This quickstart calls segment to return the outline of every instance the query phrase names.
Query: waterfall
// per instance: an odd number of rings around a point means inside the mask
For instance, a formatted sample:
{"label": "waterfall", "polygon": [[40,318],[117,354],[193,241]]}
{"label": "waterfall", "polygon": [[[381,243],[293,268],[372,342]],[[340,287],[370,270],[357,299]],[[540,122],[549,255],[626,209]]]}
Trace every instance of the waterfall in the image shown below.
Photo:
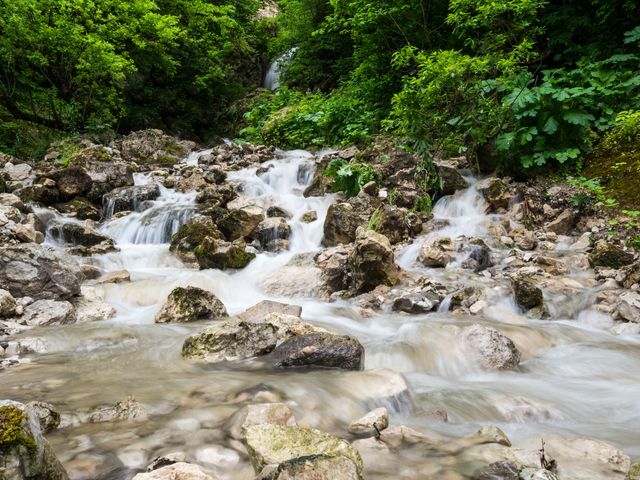
{"label": "waterfall", "polygon": [[277,89],[281,84],[283,69],[289,63],[296,51],[297,47],[291,49],[276,59],[270,66],[265,77],[264,84],[265,88],[273,90]]}

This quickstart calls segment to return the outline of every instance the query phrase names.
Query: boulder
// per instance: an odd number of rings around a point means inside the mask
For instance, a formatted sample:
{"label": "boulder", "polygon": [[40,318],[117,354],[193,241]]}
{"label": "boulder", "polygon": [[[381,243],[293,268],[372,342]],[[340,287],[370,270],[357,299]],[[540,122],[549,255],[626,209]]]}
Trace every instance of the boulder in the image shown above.
{"label": "boulder", "polygon": [[530,251],[536,248],[538,241],[534,233],[522,226],[519,226],[509,232],[509,237],[512,238],[516,246],[522,250],[526,251]]}
{"label": "boulder", "polygon": [[146,408],[132,397],[128,397],[124,400],[117,403],[112,407],[101,408],[91,413],[89,417],[89,423],[99,423],[123,421],[128,422],[139,422],[146,421],[148,417],[148,413]]}
{"label": "boulder", "polygon": [[45,300],[38,300],[26,306],[23,314],[19,320],[30,326],[51,326],[69,324],[76,322],[76,314],[73,305],[67,301],[60,301],[44,299]]}
{"label": "boulder", "polygon": [[97,205],[101,205],[103,195],[115,188],[134,185],[132,170],[130,166],[121,159],[119,151],[113,149],[100,146],[92,146],[78,152],[71,157],[69,164],[70,167],[80,167],[84,169],[91,179],[91,189],[85,194],[86,198]]}
{"label": "boulder", "polygon": [[162,131],[149,129],[131,133],[115,143],[119,149],[124,160],[130,162],[134,162],[142,165],[167,166],[171,166],[186,157],[190,150],[175,138],[165,134]]}
{"label": "boulder", "polygon": [[266,216],[270,218],[275,218],[282,217],[280,218],[290,219],[293,215],[288,211],[278,206],[270,206],[266,211]]}
{"label": "boulder", "polygon": [[43,480],[68,480],[67,474],[48,443],[43,437],[39,420],[36,414],[28,405],[6,400],[0,402],[0,478],[10,480],[38,479]]}
{"label": "boulder", "polygon": [[640,285],[640,261],[638,261],[624,269],[621,273],[623,274],[620,279],[624,288],[630,289],[633,285],[638,284]]}
{"label": "boulder", "polygon": [[566,235],[570,232],[574,225],[575,221],[575,217],[571,209],[565,209],[552,221],[545,226],[545,230],[555,233],[559,235]]}
{"label": "boulder", "polygon": [[496,178],[488,178],[479,182],[476,187],[479,193],[482,195],[489,205],[491,210],[495,211],[501,209],[507,209],[512,198],[508,185],[500,179]]}
{"label": "boulder", "polygon": [[17,224],[14,231],[16,238],[23,242],[28,243],[43,243],[44,239],[44,235],[40,232],[35,229],[33,225],[29,224]]}
{"label": "boulder", "polygon": [[505,461],[498,461],[476,470],[471,477],[471,480],[521,480],[520,473],[523,467],[513,462]]}
{"label": "boulder", "polygon": [[320,368],[332,368],[348,370],[362,370],[364,363],[364,349],[357,339],[347,336],[336,335],[324,332],[315,332],[306,334],[296,335],[283,342],[269,356],[269,360],[276,367],[284,368],[297,367]]}
{"label": "boulder", "polygon": [[60,194],[61,201],[66,201],[78,196],[85,195],[89,193],[92,187],[93,182],[91,177],[88,173],[85,168],[78,166],[68,166],[70,167],[60,169],[48,175],[56,182],[56,186]]}
{"label": "boulder", "polygon": [[618,300],[615,306],[615,310],[621,318],[629,322],[640,323],[640,293],[632,291],[626,291],[619,295]]}
{"label": "boulder", "polygon": [[15,297],[29,296],[35,299],[67,299],[80,294],[80,283],[84,278],[77,263],[72,257],[49,246],[30,244],[23,244],[14,246],[0,247],[0,288],[6,289]]}
{"label": "boulder", "polygon": [[632,253],[627,251],[622,247],[614,243],[602,240],[601,240],[596,243],[593,249],[588,255],[589,263],[592,268],[599,266],[613,268],[620,268],[632,264],[635,256]]}
{"label": "boulder", "polygon": [[406,209],[389,205],[385,205],[377,210],[376,219],[375,231],[386,236],[391,244],[397,244],[407,239],[410,235],[409,222],[407,221],[408,213]]}
{"label": "boulder", "polygon": [[264,300],[249,308],[245,311],[237,316],[239,320],[251,322],[261,322],[270,314],[277,314],[298,317],[300,317],[302,310],[301,306],[282,303],[269,300]]}
{"label": "boulder", "polygon": [[345,290],[348,288],[350,280],[348,269],[348,259],[350,254],[353,250],[353,247],[349,246],[340,245],[321,251],[315,258],[316,265],[321,269],[321,277],[324,283],[330,292],[335,292]]}
{"label": "boulder", "polygon": [[389,415],[387,409],[383,407],[379,407],[369,412],[359,419],[351,423],[348,427],[349,433],[360,436],[371,436],[378,435],[380,431],[386,429],[389,425]]}
{"label": "boulder", "polygon": [[323,245],[329,247],[353,242],[356,238],[356,232],[359,227],[367,224],[379,201],[368,195],[362,191],[358,196],[351,199],[347,202],[338,203],[330,206],[327,213],[324,224],[324,230]]}
{"label": "boulder", "polygon": [[57,204],[53,206],[62,214],[82,220],[88,220],[99,221],[101,218],[101,211],[93,204],[84,198],[78,197],[68,202]]}
{"label": "boulder", "polygon": [[336,457],[320,455],[306,456],[300,457],[282,462],[276,466],[267,466],[257,475],[256,480],[358,480],[362,478],[355,463],[351,460],[342,456]]}
{"label": "boulder", "polygon": [[11,317],[16,313],[17,304],[15,298],[6,290],[0,289],[0,318],[4,318]]}
{"label": "boulder", "polygon": [[99,285],[110,284],[116,284],[125,283],[130,281],[130,272],[126,270],[117,270],[105,274],[96,279],[94,283]]}
{"label": "boulder", "polygon": [[172,236],[169,250],[179,256],[183,261],[192,262],[196,261],[194,252],[196,248],[200,246],[206,238],[210,238],[214,240],[222,239],[222,235],[211,219],[197,217],[190,220],[181,226],[176,234]]}
{"label": "boulder", "polygon": [[[261,472],[269,465],[281,471],[290,467],[281,465],[295,460],[302,461],[308,457],[310,461],[319,456],[326,458],[342,458],[352,463],[355,468],[355,475],[341,464],[339,469],[332,474],[331,470],[324,476],[313,477],[309,476],[301,478],[335,479],[352,478],[360,480],[362,476],[363,465],[359,453],[347,442],[331,435],[314,429],[267,424],[249,426],[246,435],[246,446],[252,464],[257,474]],[[338,472],[346,471],[350,472],[350,476],[337,476]],[[299,478],[276,476],[270,478]]]}
{"label": "boulder", "polygon": [[136,211],[143,202],[150,200],[154,200],[159,197],[160,193],[158,185],[154,184],[141,185],[135,186],[118,188],[104,195],[103,200],[106,217],[109,218],[114,214],[123,211]]}
{"label": "boulder", "polygon": [[454,245],[453,241],[448,237],[440,236],[436,236],[429,239],[422,245],[417,260],[427,267],[436,268],[443,268],[455,258]]}
{"label": "boulder", "polygon": [[391,286],[396,284],[400,275],[401,271],[395,262],[393,251],[389,241],[385,236],[363,227],[358,227],[354,248],[348,256],[348,264],[351,276],[352,288],[359,293],[364,293],[372,290],[379,285],[387,285]]}
{"label": "boulder", "polygon": [[288,240],[291,234],[291,228],[284,217],[272,217],[264,220],[258,224],[254,231],[253,236],[259,241],[262,248],[268,251],[276,251],[279,244],[278,240]]}
{"label": "boulder", "polygon": [[149,472],[139,473],[133,477],[133,480],[217,480],[218,477],[211,473],[207,473],[200,467],[196,465],[183,462],[179,462],[161,467]]}
{"label": "boulder", "polygon": [[14,208],[20,211],[20,212],[27,213],[27,208],[19,197],[13,194],[7,193],[0,193],[0,205]]}
{"label": "boulder", "polygon": [[203,319],[224,317],[228,316],[225,306],[213,293],[196,287],[179,287],[172,290],[162,308],[157,314],[155,318],[155,323],[177,323],[194,321]]}
{"label": "boulder", "polygon": [[102,245],[107,248],[114,248],[114,242],[112,238],[98,231],[94,228],[88,225],[74,222],[66,222],[55,220],[47,225],[49,231],[53,237],[65,243],[77,246],[88,247],[93,247],[98,245]]}
{"label": "boulder", "polygon": [[296,426],[296,421],[294,415],[290,408],[285,403],[259,403],[245,406],[235,413],[230,422],[228,428],[231,437],[240,440],[244,440],[246,435],[246,429],[253,425],[270,424]]}
{"label": "boulder", "polygon": [[318,220],[318,215],[316,211],[314,210],[313,210],[305,212],[300,218],[300,221],[304,223],[310,223],[314,222]]}
{"label": "boulder", "polygon": [[464,328],[462,332],[462,340],[464,344],[472,353],[476,358],[478,364],[482,369],[489,370],[510,370],[514,369],[519,365],[521,354],[511,339],[505,336],[495,329],[477,324]]}
{"label": "boulder", "polygon": [[543,303],[543,294],[541,289],[537,287],[531,278],[524,276],[517,276],[512,279],[512,286],[516,302],[519,306],[526,310],[529,310],[538,307],[542,307]]}
{"label": "boulder", "polygon": [[232,242],[228,242],[210,237],[205,237],[201,244],[197,246],[193,252],[200,269],[207,269],[211,268],[222,269],[241,269],[247,266],[255,257],[254,253],[246,251],[246,244],[244,240],[240,238]]}
{"label": "boulder", "polygon": [[468,184],[460,172],[452,162],[446,161],[436,161],[434,163],[440,179],[441,190],[443,195],[453,195],[456,191],[468,188]]}
{"label": "boulder", "polygon": [[60,424],[60,415],[51,404],[38,401],[34,401],[27,404],[31,409],[37,418],[43,433],[47,433],[56,430]]}
{"label": "boulder", "polygon": [[397,311],[412,314],[417,314],[426,313],[434,310],[438,303],[424,294],[420,293],[415,293],[413,294],[405,294],[394,299],[392,305],[392,311]]}
{"label": "boulder", "polygon": [[261,207],[254,205],[248,205],[241,208],[230,210],[228,214],[218,223],[218,227],[224,234],[227,239],[232,241],[244,237],[250,237],[258,225],[262,222],[265,217],[264,211]]}

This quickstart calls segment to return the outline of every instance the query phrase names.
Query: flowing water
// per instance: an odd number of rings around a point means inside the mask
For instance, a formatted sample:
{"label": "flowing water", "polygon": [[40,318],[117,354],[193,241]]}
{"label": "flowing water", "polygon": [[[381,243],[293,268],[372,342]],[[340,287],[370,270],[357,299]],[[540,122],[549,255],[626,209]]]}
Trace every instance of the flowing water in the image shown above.
{"label": "flowing water", "polygon": [[[516,443],[551,432],[592,436],[614,444],[633,457],[640,456],[638,429],[640,420],[640,353],[638,337],[609,335],[610,317],[589,309],[597,289],[577,270],[568,274],[566,282],[574,287],[573,295],[545,293],[547,304],[566,315],[553,321],[525,319],[511,299],[507,282],[464,271],[455,263],[441,270],[421,268],[415,261],[420,246],[428,237],[421,237],[398,253],[398,262],[413,275],[426,275],[459,286],[476,285],[487,289],[489,306],[482,316],[457,316],[442,307],[440,312],[413,316],[385,313],[365,317],[346,300],[330,303],[309,297],[286,298],[266,294],[265,283],[304,284],[304,278],[287,278],[286,266],[296,255],[320,250],[322,227],[332,196],[305,198],[301,194],[312,178],[313,157],[304,151],[282,153],[256,174],[255,168],[230,173],[228,179],[243,193],[245,200],[265,207],[276,205],[291,211],[292,236],[289,251],[277,254],[262,253],[242,271],[195,270],[184,265],[167,250],[170,236],[196,209],[194,194],[181,194],[162,188],[160,197],[141,211],[107,221],[100,229],[115,238],[120,251],[93,258],[106,271],[129,270],[131,283],[84,287],[114,307],[118,313],[110,320],[37,330],[25,335],[40,336],[49,353],[33,357],[32,363],[2,373],[2,398],[49,401],[65,413],[67,428],[50,435],[52,444],[73,478],[127,479],[160,453],[182,450],[203,466],[214,462],[223,478],[252,478],[252,470],[242,455],[243,447],[227,440],[221,428],[239,405],[239,392],[269,390],[289,402],[299,422],[343,436],[347,424],[373,407],[385,403],[391,410],[391,424],[433,429],[445,435],[458,436],[472,432],[482,425],[497,424]],[[180,353],[184,338],[202,328],[203,324],[154,324],[154,317],[172,288],[190,285],[211,290],[234,315],[266,298],[302,305],[303,319],[336,332],[357,336],[367,352],[364,372],[321,371],[245,371],[182,360]],[[477,323],[496,327],[514,341],[524,355],[518,371],[489,373],[479,370],[459,344],[454,328]],[[473,186],[439,201],[433,214],[447,223],[438,233],[460,239],[486,235],[490,225],[504,219],[485,215],[482,200]],[[139,424],[122,423],[88,424],[80,421],[82,414],[98,406],[114,404],[130,394],[149,408],[150,420]],[[422,478],[430,458],[408,454],[390,465],[383,465],[369,478]],[[389,401],[394,379],[389,370],[404,374],[413,392],[411,401]],[[438,422],[420,412],[447,410],[449,423]],[[316,210],[319,220],[306,225],[299,218],[308,210]],[[146,176],[136,176],[136,183],[151,181]],[[558,250],[554,255],[571,255],[570,251]],[[186,161],[196,164],[197,156]]]}
{"label": "flowing water", "polygon": [[270,66],[265,76],[264,85],[265,88],[273,90],[277,88],[281,85],[282,69],[287,66],[297,49],[294,47],[276,59]]}

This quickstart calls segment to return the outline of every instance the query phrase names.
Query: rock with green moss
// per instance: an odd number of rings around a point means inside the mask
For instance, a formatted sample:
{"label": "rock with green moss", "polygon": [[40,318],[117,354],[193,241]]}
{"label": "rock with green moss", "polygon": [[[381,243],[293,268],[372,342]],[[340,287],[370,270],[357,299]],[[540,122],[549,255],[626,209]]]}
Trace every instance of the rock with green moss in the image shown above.
{"label": "rock with green moss", "polygon": [[[303,478],[309,479],[356,480],[362,479],[363,463],[359,453],[346,441],[315,429],[269,424],[248,426],[246,433],[246,444],[250,459],[255,471],[260,474],[259,478],[268,479]],[[283,475],[282,472],[296,472],[300,475]]]}
{"label": "rock with green moss", "polygon": [[225,306],[213,293],[196,287],[189,286],[185,288],[181,287],[176,288],[171,292],[162,308],[155,317],[155,323],[177,323],[194,321],[228,316]]}
{"label": "rock with green moss", "polygon": [[249,205],[236,209],[232,209],[218,224],[219,228],[225,235],[228,240],[235,240],[244,237],[250,237],[254,231],[265,218],[265,212],[261,207],[254,205]]}
{"label": "rock with green moss", "polygon": [[167,166],[171,166],[187,156],[190,151],[187,145],[168,135],[159,130],[150,129],[134,132],[124,137],[117,142],[118,147],[124,160],[142,165]]}
{"label": "rock with green moss", "polygon": [[246,250],[246,242],[242,239],[238,239],[232,242],[227,242],[223,240],[210,237],[206,237],[201,244],[194,249],[193,253],[200,269],[207,269],[211,268],[224,270],[225,269],[241,269],[245,267],[255,258],[255,254]]}
{"label": "rock with green moss", "polygon": [[54,207],[61,213],[81,220],[90,220],[99,221],[101,217],[101,211],[93,204],[86,199],[81,197],[78,197],[68,202],[56,204]]}
{"label": "rock with green moss", "polygon": [[508,185],[501,179],[493,177],[482,181],[477,184],[477,190],[484,198],[490,206],[491,210],[495,211],[501,209],[507,209],[512,198]]}
{"label": "rock with green moss", "polygon": [[597,242],[593,249],[588,256],[590,267],[598,267],[619,268],[632,264],[634,259],[634,255],[631,252],[627,251],[622,247],[614,243],[601,240]]}
{"label": "rock with green moss", "polygon": [[48,443],[43,437],[39,421],[36,414],[26,405],[11,401],[0,401],[0,480],[24,480],[28,479],[49,480],[67,480],[68,476]]}
{"label": "rock with green moss", "polygon": [[625,480],[640,480],[640,463],[636,463],[632,465],[631,466],[626,476]]}

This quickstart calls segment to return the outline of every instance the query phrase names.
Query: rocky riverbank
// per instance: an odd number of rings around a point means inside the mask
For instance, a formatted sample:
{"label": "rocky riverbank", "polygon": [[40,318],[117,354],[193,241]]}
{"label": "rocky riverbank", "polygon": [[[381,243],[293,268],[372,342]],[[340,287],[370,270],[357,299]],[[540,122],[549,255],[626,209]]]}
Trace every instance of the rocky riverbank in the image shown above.
{"label": "rocky riverbank", "polygon": [[[83,142],[67,157],[68,146],[56,143],[42,161],[32,165],[1,154],[0,237],[0,379],[4,401],[0,403],[0,479],[92,479],[328,478],[549,479],[639,479],[635,398],[640,360],[640,260],[632,245],[639,226],[588,200],[581,185],[490,177],[475,179],[464,157],[436,162],[442,197],[430,213],[421,207],[426,192],[419,158],[383,142],[364,151],[352,148],[315,155],[248,144],[222,143],[206,150],[151,129],[130,134],[106,147]],[[331,191],[331,181],[322,173],[332,159],[370,162],[379,177],[351,198]],[[610,423],[593,415],[614,408]]]}

